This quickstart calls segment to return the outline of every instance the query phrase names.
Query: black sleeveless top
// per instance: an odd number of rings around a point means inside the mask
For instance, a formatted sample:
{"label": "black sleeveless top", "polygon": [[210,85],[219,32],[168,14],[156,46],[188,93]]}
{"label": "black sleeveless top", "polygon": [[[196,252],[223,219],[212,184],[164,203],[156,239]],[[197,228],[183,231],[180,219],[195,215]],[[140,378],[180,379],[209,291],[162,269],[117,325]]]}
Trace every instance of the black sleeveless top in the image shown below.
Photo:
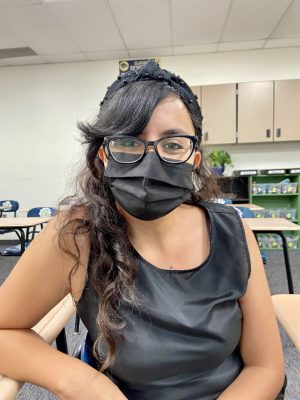
{"label": "black sleeveless top", "polygon": [[[210,224],[210,254],[203,264],[195,268],[187,270],[167,270],[156,267],[144,259],[135,251],[134,257],[138,270],[135,287],[142,302],[138,308],[121,305],[120,312],[127,324],[123,330],[124,340],[118,340],[116,358],[112,367],[104,373],[114,381],[129,400],[215,400],[233,381],[244,367],[238,346],[241,334],[242,314],[237,300],[245,293],[250,272],[250,260],[243,227],[239,216],[234,207],[202,201],[199,206],[204,210]],[[99,299],[88,277],[81,299],[77,304],[77,310],[92,339],[95,340],[98,334],[96,323]]]}

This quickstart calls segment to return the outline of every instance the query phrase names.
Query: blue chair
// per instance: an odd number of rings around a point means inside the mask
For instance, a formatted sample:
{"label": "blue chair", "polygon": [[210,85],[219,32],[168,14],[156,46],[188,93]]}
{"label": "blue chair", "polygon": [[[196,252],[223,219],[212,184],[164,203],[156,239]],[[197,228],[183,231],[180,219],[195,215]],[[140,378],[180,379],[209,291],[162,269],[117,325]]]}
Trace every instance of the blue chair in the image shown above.
{"label": "blue chair", "polygon": [[[19,202],[15,200],[0,200],[0,219],[3,215],[4,214],[11,213],[15,214],[12,216],[16,217],[17,211],[19,208]],[[0,235],[3,234],[11,232],[9,231],[11,230],[1,229],[0,230]]]}
{"label": "blue chair", "polygon": [[[27,213],[27,217],[49,217],[53,216],[57,214],[57,209],[52,207],[37,207],[30,209]],[[31,229],[33,230],[28,229],[26,233],[26,242],[30,242],[39,231],[36,230],[36,227],[35,227]],[[40,229],[43,229],[43,224],[40,224]]]}
{"label": "blue chair", "polygon": [[[255,218],[255,215],[252,210],[247,207],[234,206],[236,209],[240,211],[242,219],[243,218]],[[261,251],[261,255],[263,262],[263,264],[266,264],[269,258],[265,251]]]}
{"label": "blue chair", "polygon": [[34,207],[36,208],[31,208],[27,213],[27,217],[48,217],[53,216],[57,214],[57,209],[52,207]]}
{"label": "blue chair", "polygon": [[0,200],[0,217],[2,217],[3,213],[14,213],[14,217],[16,217],[16,213],[19,208],[19,202],[15,200]]}
{"label": "blue chair", "polygon": [[215,202],[221,204],[232,204],[232,200],[228,198],[217,198],[213,200]]}
{"label": "blue chair", "polygon": [[[27,217],[48,217],[53,216],[57,214],[57,209],[52,207],[37,207],[30,209],[27,213]],[[20,256],[21,254],[21,246],[19,243],[18,245],[12,246],[5,249],[0,253],[0,255],[5,256]],[[33,239],[36,233],[40,232],[36,230],[36,227],[31,228],[33,229],[27,228],[26,231],[26,237],[25,248],[27,248],[30,243]],[[41,229],[43,228],[43,224],[40,224]]]}
{"label": "blue chair", "polygon": [[75,357],[79,359],[89,365],[95,368],[97,368],[97,363],[92,350],[93,346],[93,342],[88,332],[79,344],[75,349],[73,353],[73,357]]}

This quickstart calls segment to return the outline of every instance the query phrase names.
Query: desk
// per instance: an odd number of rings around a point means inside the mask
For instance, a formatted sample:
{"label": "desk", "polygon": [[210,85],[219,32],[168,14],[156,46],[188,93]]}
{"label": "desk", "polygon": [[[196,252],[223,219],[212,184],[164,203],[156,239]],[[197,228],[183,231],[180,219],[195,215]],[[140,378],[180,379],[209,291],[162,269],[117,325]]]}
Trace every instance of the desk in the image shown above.
{"label": "desk", "polygon": [[290,265],[287,243],[286,239],[284,235],[284,231],[300,231],[300,226],[287,220],[283,218],[244,218],[244,221],[246,221],[250,228],[254,233],[255,235],[259,233],[274,233],[279,235],[282,239],[286,273],[287,277],[289,293],[292,294],[294,293],[294,289]]}
{"label": "desk", "polygon": [[264,208],[260,206],[253,204],[246,203],[244,204],[228,204],[226,205],[237,207],[245,207],[250,209],[251,210],[263,210]]}
{"label": "desk", "polygon": [[279,321],[282,325],[290,338],[299,352],[300,352],[300,315],[299,311],[300,307],[300,294],[296,294],[292,295],[288,294],[278,294],[272,296],[273,305],[275,310],[276,316]]}
{"label": "desk", "polygon": [[[57,340],[63,331],[64,334],[64,328],[67,323],[74,314],[75,312],[75,307],[70,294],[69,294],[48,313],[44,316],[40,322],[32,328],[37,333],[50,345],[56,338],[57,344],[57,349],[67,354],[67,347],[62,347]],[[22,383],[7,377],[0,374],[0,400],[14,400],[22,385]]]}
{"label": "desk", "polygon": [[41,224],[46,223],[50,220],[51,217],[29,217],[25,218],[0,218],[0,229],[3,229],[11,231],[16,233],[20,241],[21,247],[21,253],[22,255],[25,250],[25,242],[26,238],[24,230],[25,229],[32,227],[34,227]]}

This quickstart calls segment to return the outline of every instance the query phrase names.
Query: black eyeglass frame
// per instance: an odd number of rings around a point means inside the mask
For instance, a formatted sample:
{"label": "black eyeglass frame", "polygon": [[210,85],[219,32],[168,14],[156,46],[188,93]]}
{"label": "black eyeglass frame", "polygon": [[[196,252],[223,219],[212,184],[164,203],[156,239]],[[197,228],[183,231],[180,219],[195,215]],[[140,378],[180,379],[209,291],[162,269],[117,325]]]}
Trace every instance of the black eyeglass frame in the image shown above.
{"label": "black eyeglass frame", "polygon": [[[106,136],[103,143],[104,145],[104,150],[106,155],[108,159],[112,158],[115,161],[121,164],[133,164],[141,161],[147,152],[148,146],[152,146],[160,159],[161,160],[170,164],[180,164],[184,163],[189,160],[195,150],[196,146],[200,141],[198,136],[194,136],[181,134],[176,135],[168,135],[154,141],[145,141],[136,137],[127,135],[113,136]],[[187,138],[191,140],[193,144],[190,155],[186,160],[182,161],[174,162],[168,161],[161,157],[157,149],[158,143],[166,139],[171,138],[181,138],[179,137]],[[144,150],[143,154],[141,154],[140,158],[134,161],[124,162],[118,161],[113,155],[110,149],[109,143],[113,140],[117,139],[124,138],[128,139],[129,137],[136,140],[140,141],[144,146]]]}

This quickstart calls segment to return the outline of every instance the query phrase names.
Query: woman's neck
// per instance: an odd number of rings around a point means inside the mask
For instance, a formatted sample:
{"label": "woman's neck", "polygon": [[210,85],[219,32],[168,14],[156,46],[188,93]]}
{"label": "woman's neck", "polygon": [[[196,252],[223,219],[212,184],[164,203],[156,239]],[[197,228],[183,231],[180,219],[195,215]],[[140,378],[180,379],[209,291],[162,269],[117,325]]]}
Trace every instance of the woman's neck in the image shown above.
{"label": "woman's neck", "polygon": [[185,224],[187,223],[186,218],[186,211],[192,209],[193,207],[182,203],[181,205],[166,215],[158,219],[151,221],[146,221],[138,219],[132,216],[119,206],[118,205],[119,210],[127,221],[128,225],[128,236],[133,244],[145,241],[155,244],[161,244],[178,235]]}

